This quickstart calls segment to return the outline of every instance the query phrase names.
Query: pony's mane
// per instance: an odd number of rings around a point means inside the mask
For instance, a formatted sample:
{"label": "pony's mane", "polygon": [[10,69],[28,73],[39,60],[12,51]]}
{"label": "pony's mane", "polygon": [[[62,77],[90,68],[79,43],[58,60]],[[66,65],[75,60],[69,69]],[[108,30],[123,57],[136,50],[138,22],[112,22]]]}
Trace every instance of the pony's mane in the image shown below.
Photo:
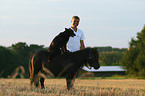
{"label": "pony's mane", "polygon": [[76,51],[74,52],[78,52],[86,50],[90,50],[91,48],[92,47],[89,47],[85,48],[81,50]]}
{"label": "pony's mane", "polygon": [[89,53],[91,49],[92,48],[88,47],[87,48],[73,52],[68,53],[69,56],[74,57],[75,57],[79,55],[79,56],[83,55],[88,54],[88,51]]}

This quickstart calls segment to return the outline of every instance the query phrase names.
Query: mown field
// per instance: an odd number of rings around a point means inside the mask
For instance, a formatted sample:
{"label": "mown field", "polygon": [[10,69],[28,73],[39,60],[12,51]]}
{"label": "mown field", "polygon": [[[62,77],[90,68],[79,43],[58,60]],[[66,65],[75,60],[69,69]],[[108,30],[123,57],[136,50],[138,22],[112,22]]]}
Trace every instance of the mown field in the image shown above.
{"label": "mown field", "polygon": [[117,80],[113,79],[98,79],[94,80],[84,79],[76,79],[74,87],[76,87],[75,88],[69,91],[66,88],[66,80],[64,79],[46,79],[45,84],[45,89],[36,88],[32,87],[34,86],[30,87],[29,79],[0,79],[0,96],[39,96],[145,96],[145,80],[131,79],[121,79]]}

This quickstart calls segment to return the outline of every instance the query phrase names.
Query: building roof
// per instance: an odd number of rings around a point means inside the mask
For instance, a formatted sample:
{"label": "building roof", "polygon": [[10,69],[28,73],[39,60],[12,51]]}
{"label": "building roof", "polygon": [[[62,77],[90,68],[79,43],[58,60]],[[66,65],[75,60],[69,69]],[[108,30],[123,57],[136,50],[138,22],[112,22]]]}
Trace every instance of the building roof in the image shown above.
{"label": "building roof", "polygon": [[101,72],[114,71],[128,71],[121,66],[99,66],[101,67],[97,70],[96,70],[93,68],[89,69],[85,66],[84,65],[83,70],[91,72]]}

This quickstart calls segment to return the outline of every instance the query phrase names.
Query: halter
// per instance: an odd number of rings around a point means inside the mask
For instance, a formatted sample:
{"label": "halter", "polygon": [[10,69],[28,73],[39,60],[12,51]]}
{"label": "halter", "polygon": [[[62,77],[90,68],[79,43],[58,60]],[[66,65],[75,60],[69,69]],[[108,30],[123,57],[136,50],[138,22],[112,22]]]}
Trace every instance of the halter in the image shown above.
{"label": "halter", "polygon": [[91,69],[93,67],[90,67],[88,63],[85,65],[88,69]]}

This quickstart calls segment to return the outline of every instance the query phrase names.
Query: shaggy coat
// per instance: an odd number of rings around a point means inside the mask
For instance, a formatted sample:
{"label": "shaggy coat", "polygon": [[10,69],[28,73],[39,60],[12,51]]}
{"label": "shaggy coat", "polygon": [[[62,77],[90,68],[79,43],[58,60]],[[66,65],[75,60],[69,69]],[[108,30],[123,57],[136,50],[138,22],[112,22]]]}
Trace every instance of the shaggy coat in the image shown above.
{"label": "shaggy coat", "polygon": [[65,54],[60,54],[55,57],[55,59],[50,62],[49,63],[47,59],[49,55],[48,51],[40,51],[33,55],[30,59],[29,67],[30,73],[30,79],[31,85],[34,81],[35,86],[38,87],[39,83],[39,79],[41,84],[41,88],[44,88],[44,76],[41,75],[40,80],[38,75],[39,72],[43,73],[47,73],[52,77],[62,77],[60,76],[66,77],[67,85],[67,89],[70,90],[73,86],[73,82],[74,84],[76,74],[78,70],[82,68],[83,66],[88,64],[95,69],[99,69],[100,68],[99,61],[99,54],[96,48],[86,48],[84,49],[79,51],[67,53]]}

